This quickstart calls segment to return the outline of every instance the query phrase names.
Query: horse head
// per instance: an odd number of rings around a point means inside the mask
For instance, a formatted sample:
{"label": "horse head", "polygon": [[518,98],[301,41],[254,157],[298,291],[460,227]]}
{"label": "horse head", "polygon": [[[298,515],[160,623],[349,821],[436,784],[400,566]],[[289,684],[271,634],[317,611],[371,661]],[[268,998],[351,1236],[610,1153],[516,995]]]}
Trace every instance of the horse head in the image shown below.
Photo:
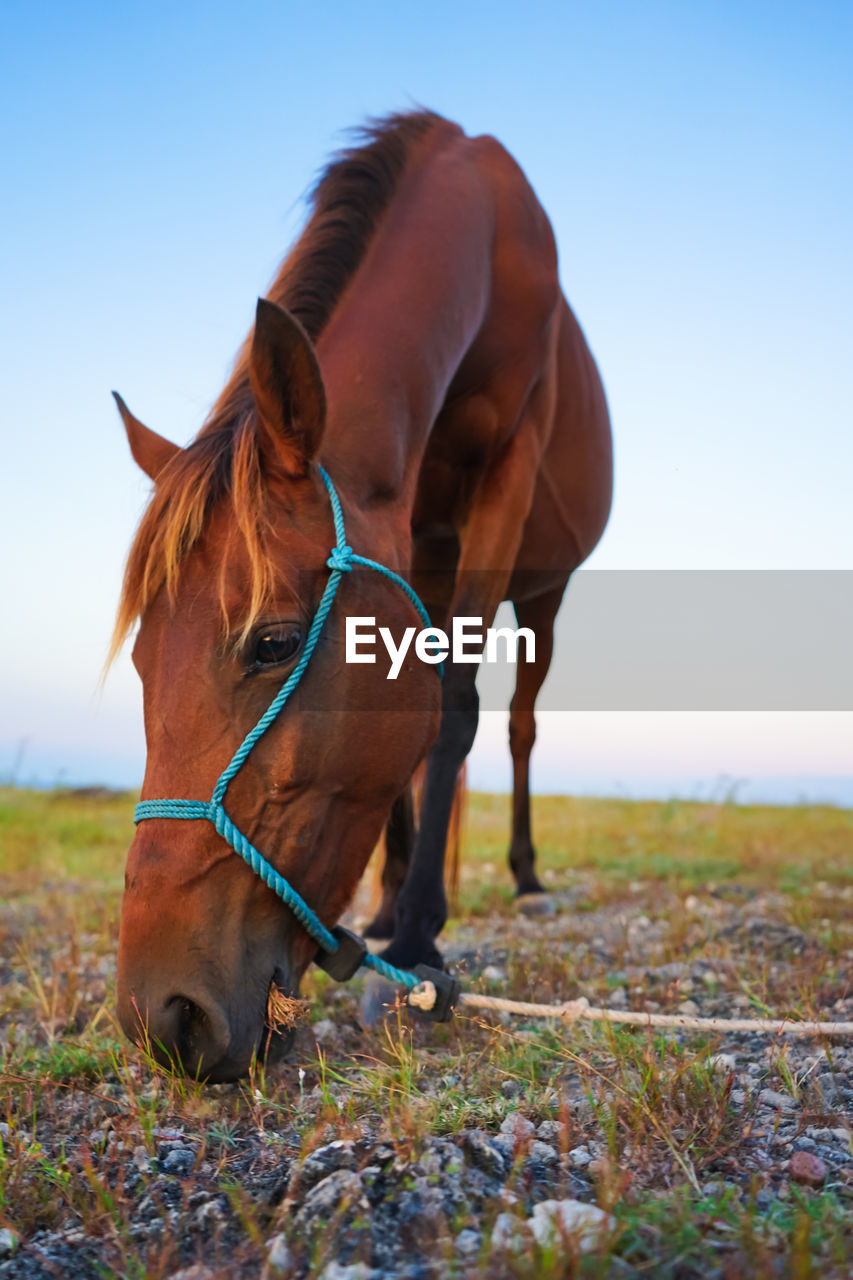
{"label": "horse head", "polygon": [[[155,484],[129,557],[116,643],[139,621],[132,657],[143,684],[147,757],[142,796],[208,800],[223,770],[298,664],[330,572],[327,561],[335,540],[329,499],[318,464],[326,423],[326,396],[313,345],[291,314],[262,300],[243,365],[197,438],[183,450],[143,426],[118,399],[133,457]],[[395,798],[404,788],[437,731],[440,695],[435,673],[418,661],[402,670],[390,705],[382,666],[344,661],[345,615],[375,616],[397,633],[416,620],[406,595],[377,573],[346,572],[315,650],[291,699],[228,784],[225,805],[233,821],[329,926],[350,900]],[[271,985],[293,996],[317,947],[288,909],[233,851],[208,821],[173,821],[167,815],[140,822],[128,854],[119,942],[118,1009],[123,1029],[163,1061],[213,1081],[239,1077],[270,1039],[265,1019]],[[411,540],[407,520],[346,502],[347,535],[354,546],[395,569],[406,570]]]}

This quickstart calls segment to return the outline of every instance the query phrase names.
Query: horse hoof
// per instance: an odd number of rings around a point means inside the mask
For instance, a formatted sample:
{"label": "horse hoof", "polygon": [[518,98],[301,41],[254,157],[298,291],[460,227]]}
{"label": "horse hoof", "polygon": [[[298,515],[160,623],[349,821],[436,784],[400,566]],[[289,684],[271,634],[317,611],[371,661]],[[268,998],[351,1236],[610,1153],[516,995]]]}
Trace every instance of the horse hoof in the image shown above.
{"label": "horse hoof", "polygon": [[527,916],[548,916],[556,914],[556,908],[550,895],[544,892],[531,892],[520,894],[515,900],[515,907],[518,912]]}
{"label": "horse hoof", "polygon": [[372,921],[363,931],[362,936],[368,940],[374,940],[389,943],[393,936],[394,928],[393,921],[386,922],[379,919]]}

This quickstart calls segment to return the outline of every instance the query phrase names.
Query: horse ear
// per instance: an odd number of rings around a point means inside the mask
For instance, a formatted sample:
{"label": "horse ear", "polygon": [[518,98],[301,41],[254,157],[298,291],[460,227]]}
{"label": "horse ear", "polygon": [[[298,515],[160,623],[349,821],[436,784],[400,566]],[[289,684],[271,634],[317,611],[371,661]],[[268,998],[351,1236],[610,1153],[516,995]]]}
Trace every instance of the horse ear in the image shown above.
{"label": "horse ear", "polygon": [[249,364],[250,385],[257,409],[262,447],[270,456],[274,455],[290,475],[303,475],[319,448],[325,423],[326,402],[322,378],[312,343],[297,319],[284,309],[266,299],[259,298]]}
{"label": "horse ear", "polygon": [[132,455],[139,467],[154,481],[174,455],[180,451],[180,447],[151,430],[134,417],[119,394],[113,390],[113,395],[124,424]]}

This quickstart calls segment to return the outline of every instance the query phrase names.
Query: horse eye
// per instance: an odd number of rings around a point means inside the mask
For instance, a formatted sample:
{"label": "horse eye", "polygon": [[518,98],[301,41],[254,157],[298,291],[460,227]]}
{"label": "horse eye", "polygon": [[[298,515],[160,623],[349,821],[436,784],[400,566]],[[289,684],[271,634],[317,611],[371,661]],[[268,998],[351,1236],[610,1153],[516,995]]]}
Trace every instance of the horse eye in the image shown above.
{"label": "horse eye", "polygon": [[256,641],[254,655],[254,664],[256,668],[264,668],[282,664],[290,660],[298,651],[302,642],[302,634],[300,629],[296,627],[279,626],[263,632]]}

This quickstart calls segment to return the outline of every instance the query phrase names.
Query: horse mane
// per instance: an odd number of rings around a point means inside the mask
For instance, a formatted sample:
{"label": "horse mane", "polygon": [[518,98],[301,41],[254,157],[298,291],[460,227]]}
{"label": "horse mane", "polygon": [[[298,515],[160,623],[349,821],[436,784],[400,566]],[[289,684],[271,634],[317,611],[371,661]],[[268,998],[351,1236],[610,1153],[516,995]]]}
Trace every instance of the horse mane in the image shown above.
{"label": "horse mane", "polygon": [[[200,537],[210,511],[227,496],[248,553],[251,573],[248,608],[241,627],[241,639],[250,631],[273,587],[274,565],[267,548],[268,522],[255,408],[249,384],[250,332],[236,359],[231,376],[195,439],[175,455],[161,472],[130,549],[108,662],[113,660],[135,624],[164,585],[173,603],[182,561]],[[414,146],[443,119],[431,111],[421,110],[382,117],[355,131],[357,142],[338,153],[321,173],[309,196],[310,213],[306,226],[281,267],[266,297],[295,314],[313,341],[318,338],[361,261],[398,184]],[[220,600],[224,611],[224,589],[220,581]]]}

